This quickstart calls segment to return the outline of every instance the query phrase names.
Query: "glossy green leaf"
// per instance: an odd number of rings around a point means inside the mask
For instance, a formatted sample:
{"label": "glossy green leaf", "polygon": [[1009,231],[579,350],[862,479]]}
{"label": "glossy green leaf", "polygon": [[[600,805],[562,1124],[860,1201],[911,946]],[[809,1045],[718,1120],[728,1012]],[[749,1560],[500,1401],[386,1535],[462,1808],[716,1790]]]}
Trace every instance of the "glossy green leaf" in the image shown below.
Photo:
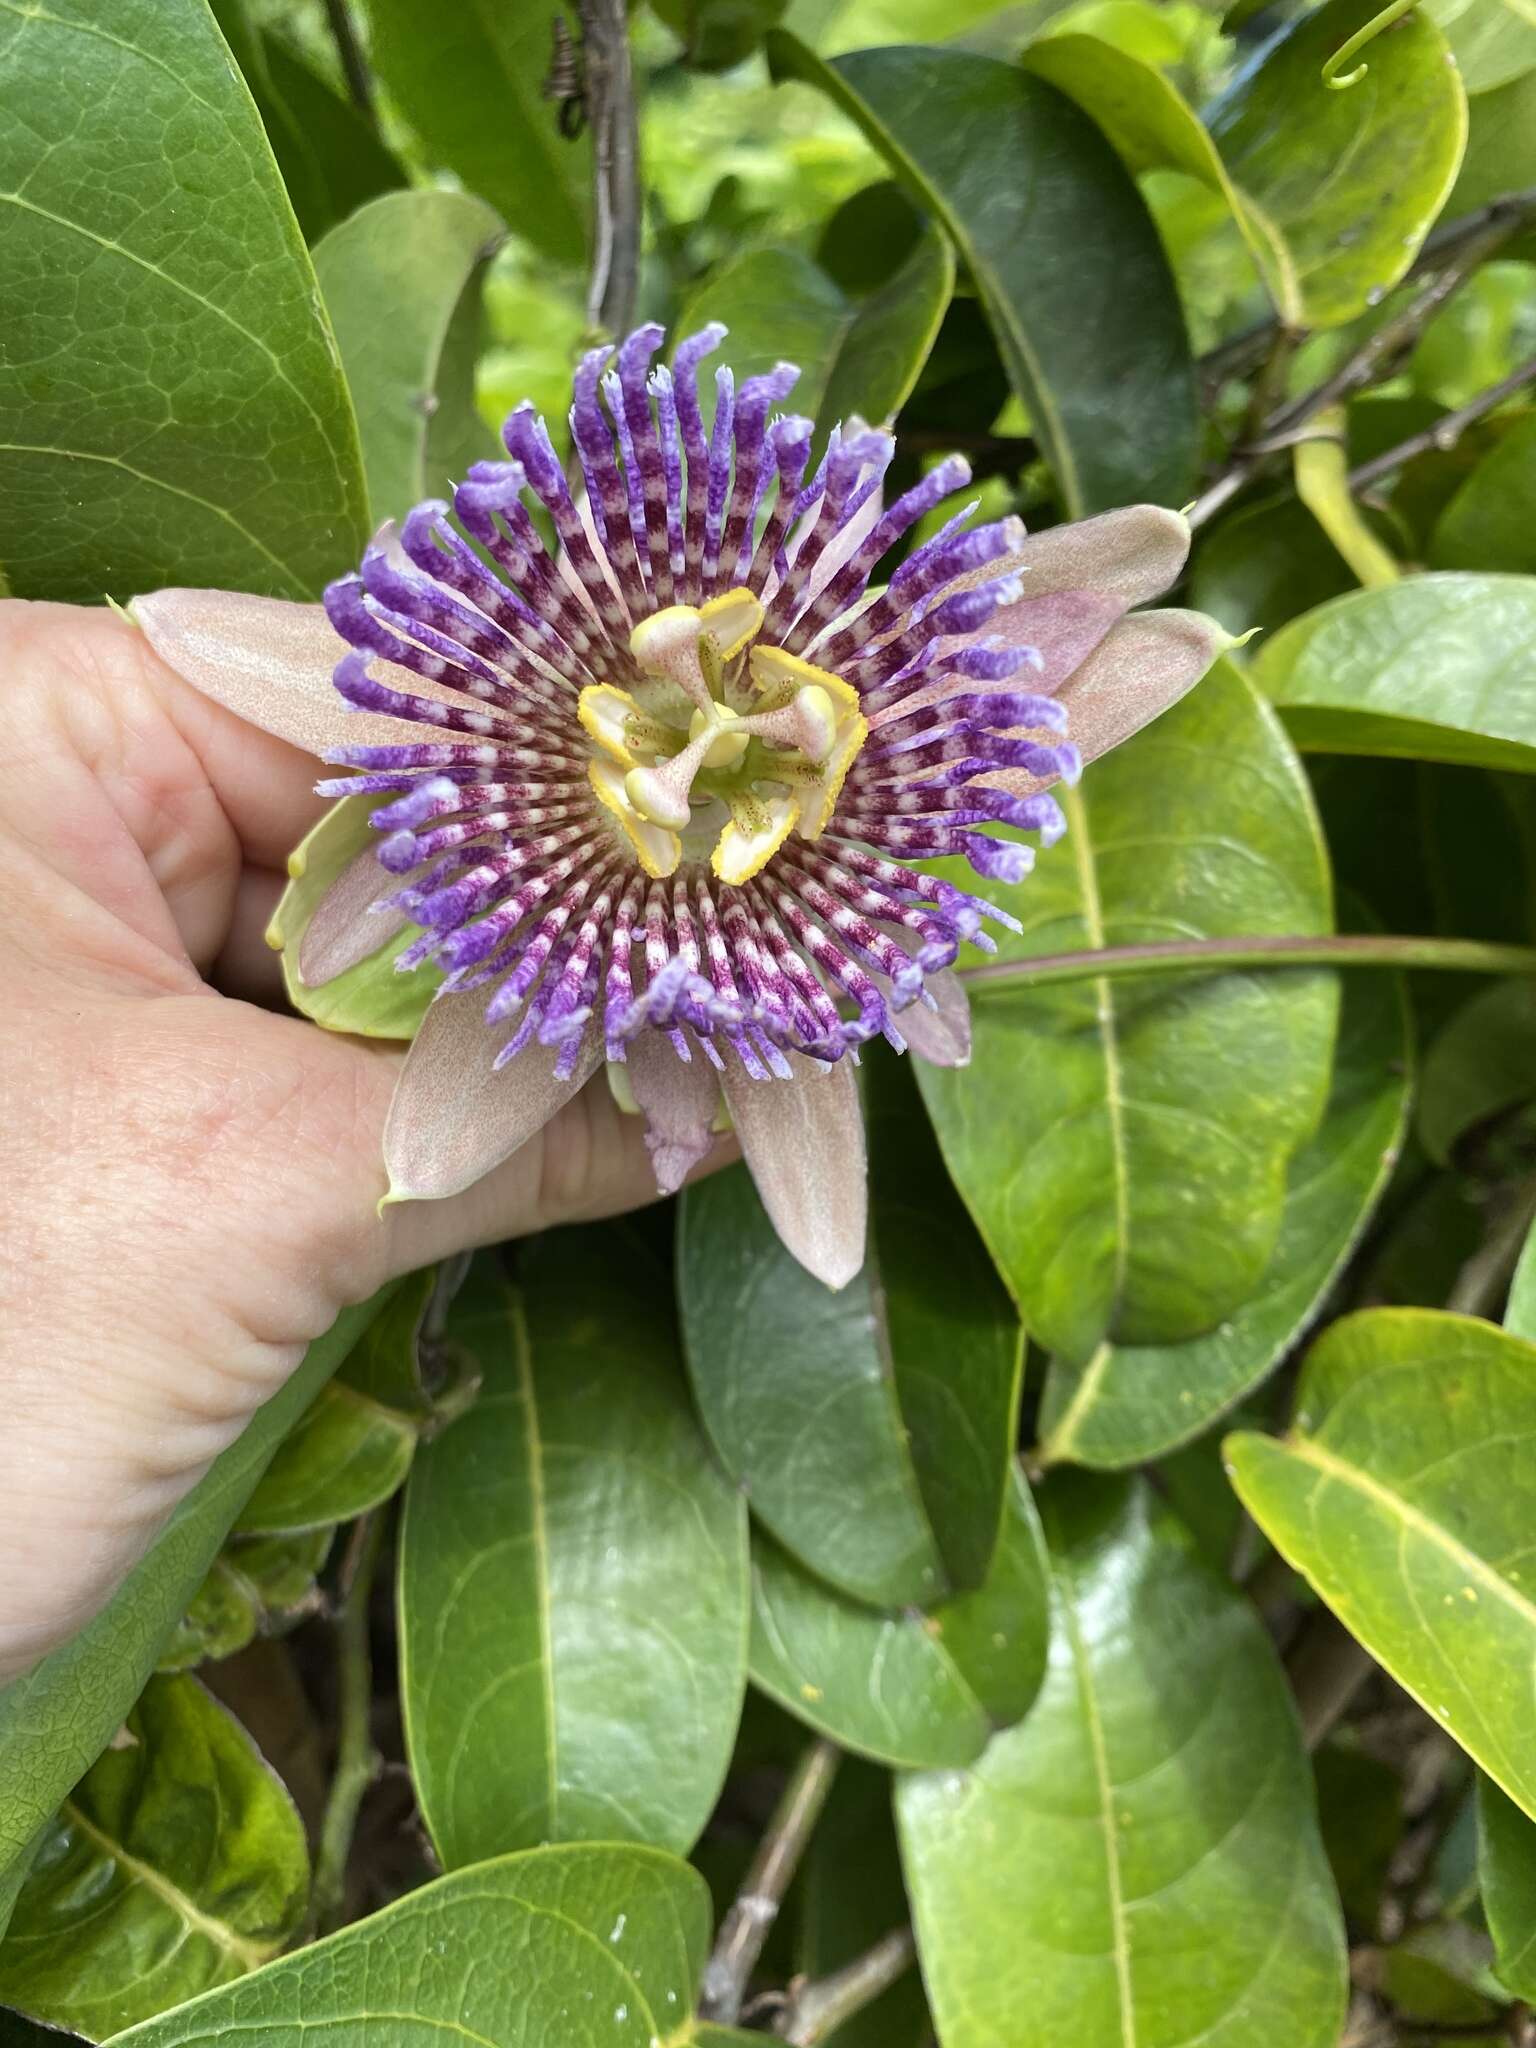
{"label": "glossy green leaf", "polygon": [[321,2031],[329,2048],[442,2048],[454,2040],[486,2048],[650,2048],[658,2041],[680,2048],[747,2038],[697,2027],[690,2017],[694,1987],[705,1959],[709,1924],[708,1891],[698,1874],[660,1851],[636,1846],[554,1846],[490,1861],[431,1883],[321,1943],[119,2037],[126,2048],[185,2048],[243,2037],[269,2048],[307,2048]]}
{"label": "glossy green leaf", "polygon": [[1210,134],[1233,182],[1287,253],[1296,296],[1278,301],[1283,316],[1316,328],[1343,324],[1365,312],[1407,270],[1451,189],[1466,142],[1466,98],[1441,34],[1420,8],[1370,43],[1367,75],[1350,88],[1331,91],[1322,80],[1323,65],[1350,37],[1380,12],[1378,0],[1329,0],[1279,31],[1242,70],[1206,115]]}
{"label": "glossy green leaf", "polygon": [[104,1611],[27,1675],[0,1691],[0,1924],[5,1919],[41,1827],[106,1746],[154,1669],[160,1650],[199,1588],[233,1523],[278,1444],[395,1290],[392,1285],[363,1305],[344,1311],[329,1333],[312,1345],[288,1384],[262,1407],[237,1442],[222,1454],[177,1510],[165,1532]]}
{"label": "glossy green leaf", "polygon": [[1476,1319],[1421,1310],[1382,1309],[1358,1313],[1332,1325],[1308,1356],[1300,1381],[1294,1425],[1285,1440],[1238,1433],[1225,1446],[1234,1485],[1260,1527],[1366,1648],[1528,1813],[1536,1813],[1536,1768],[1529,1743],[1531,1672],[1536,1659],[1536,1604],[1529,1586],[1530,1532],[1536,1501],[1536,1348]]}
{"label": "glossy green leaf", "polygon": [[419,1377],[418,1345],[420,1326],[434,1282],[431,1268],[406,1281],[335,1376],[329,1380],[275,1452],[236,1522],[238,1532],[249,1535],[278,1535],[333,1526],[367,1512],[391,1497],[404,1482],[422,1432],[434,1422],[434,1409]]}
{"label": "glossy green leaf", "polygon": [[347,797],[337,801],[288,858],[289,880],[266,931],[266,944],[281,955],[285,989],[292,1006],[325,1028],[362,1036],[409,1040],[413,1037],[442,980],[440,972],[429,963],[405,974],[395,972],[395,958],[420,935],[420,928],[409,924],[367,958],[321,986],[311,987],[299,978],[299,957],[303,934],[322,897],[350,864],[378,841],[367,819],[378,803],[377,797]]}
{"label": "glossy green leaf", "polygon": [[710,1814],[730,1757],[745,1676],[747,1556],[745,1504],[711,1461],[689,1407],[662,1278],[629,1231],[611,1227],[543,1238],[525,1257],[519,1292],[484,1258],[455,1306],[450,1331],[479,1361],[485,1385],[474,1413],[422,1451],[407,1494],[401,1556],[402,1689],[410,1763],[422,1811],[443,1863],[455,1867],[507,1848],[560,1839],[642,1840],[687,1849]]}
{"label": "glossy green leaf", "polygon": [[1522,979],[1493,983],[1462,1004],[1434,1038],[1425,1057],[1416,1124],[1419,1138],[1432,1159],[1447,1164],[1458,1142],[1483,1121],[1536,1096],[1536,985]]}
{"label": "glossy green leaf", "polygon": [[927,1606],[950,1589],[981,1583],[996,1540],[1015,1443],[1021,1348],[1017,1317],[948,1179],[905,1067],[870,1060],[871,1221],[866,1266],[842,1292],[833,1295],[784,1251],[744,1168],[717,1175],[685,1192],[679,1241],[679,1291],[690,1372],[703,1420],[724,1464],[746,1490],[756,1516],[804,1565],[852,1597],[878,1607]]}
{"label": "glossy green leaf", "polygon": [[1452,497],[1433,534],[1431,553],[1436,568],[1536,573],[1536,411],[1531,411],[1511,425]]}
{"label": "glossy green leaf", "polygon": [[308,1900],[309,1870],[303,1825],[287,1794],[235,1719],[192,1678],[155,1677],[129,1716],[123,1737],[103,1754],[49,1824],[0,1948],[0,1997],[42,2020],[72,2026],[99,2040],[246,1973],[275,1956],[296,1930]]}
{"label": "glossy green leaf", "polygon": [[950,233],[977,289],[1014,387],[1053,470],[1066,509],[1075,516],[1142,498],[1178,505],[1190,495],[1197,443],[1192,371],[1183,318],[1161,245],[1130,175],[1086,116],[1060,93],[1012,65],[957,49],[897,48],[860,51],[824,64],[792,36],[775,31],[768,44],[775,72],[816,83],[859,124],[899,177]]}
{"label": "glossy green leaf", "polygon": [[[909,1918],[891,1809],[892,1787],[888,1773],[852,1759],[843,1760],[803,1863],[798,1883],[795,1965],[810,1979],[821,1978],[849,1963]],[[920,1977],[915,1965],[884,1994],[824,2037],[828,2048],[927,2048],[934,2036]]]}
{"label": "glossy green leaf", "polygon": [[1261,647],[1248,672],[1281,711],[1290,734],[1302,748],[1328,752],[1385,754],[1536,772],[1536,577],[1448,573],[1411,577],[1388,589],[1357,592],[1326,604],[1288,625]]}
{"label": "glossy green leaf", "polygon": [[586,243],[591,147],[588,137],[566,140],[559,132],[556,107],[540,93],[551,67],[554,21],[566,18],[555,0],[526,0],[514,8],[484,0],[446,12],[423,9],[417,0],[366,0],[375,68],[431,159],[453,172],[544,256],[579,265]]}
{"label": "glossy green leaf", "polygon": [[1536,11],[1527,0],[1424,0],[1425,12],[1440,26],[1450,47],[1467,92],[1476,95],[1501,87],[1536,69]]}
{"label": "glossy green leaf", "polygon": [[1048,1629],[1046,1583],[1037,1518],[1027,1485],[1015,1474],[1004,1527],[987,1580],[980,1589],[922,1609],[883,1613],[831,1590],[761,1533],[754,1541],[751,1681],[792,1713],[848,1749],[904,1769],[970,1763],[980,1754],[993,1730],[1014,1723],[1029,1709],[1044,1671]]}
{"label": "glossy green leaf", "polygon": [[[716,318],[730,329],[726,351],[738,382],[786,359],[800,365],[802,375],[789,403],[818,422],[822,432],[856,412],[875,425],[895,418],[925,363],[954,286],[954,259],[948,243],[936,229],[928,229],[896,271],[863,297],[846,292],[812,259],[796,249],[770,246],[744,251],[710,275],[679,317],[675,331],[686,336]],[[713,419],[713,395],[702,393],[707,418]]]}
{"label": "glossy green leaf", "polygon": [[[922,1066],[918,1076],[948,1164],[1035,1339],[1071,1362],[1086,1362],[1105,1338],[1136,1345],[1177,1343],[1214,1328],[1256,1290],[1277,1244],[1291,1155],[1316,1126],[1325,1103],[1338,993],[1330,975],[1298,972],[1134,982],[1084,981],[1031,992],[973,984],[974,1058],[963,1073]],[[1002,960],[1171,937],[1327,930],[1331,892],[1303,774],[1276,723],[1232,665],[1221,662],[1195,691],[1130,742],[1093,765],[1066,801],[1070,829],[1022,884],[987,891],[1024,925],[1022,937],[1000,937]]]}
{"label": "glossy green leaf", "polygon": [[93,601],[173,583],[215,585],[306,599],[353,561],[366,532],[366,503],[352,411],[306,253],[256,113],[202,0],[118,0],[108,33],[92,0],[61,0],[57,6],[0,11],[0,328],[0,551],[17,594]]}
{"label": "glossy green leaf", "polygon": [[1536,1994],[1536,1824],[1489,1779],[1480,1776],[1477,1789],[1478,1847],[1478,1874],[1481,1904],[1494,1942],[1498,1977],[1514,1996],[1530,2001]]}
{"label": "glossy green leaf", "polygon": [[261,1633],[276,1633],[314,1611],[319,1603],[317,1579],[331,1548],[334,1530],[326,1527],[290,1535],[231,1539],[215,1559],[210,1571],[162,1650],[157,1667],[163,1672],[177,1672],[234,1655]]}
{"label": "glossy green leaf", "polygon": [[1022,1724],[997,1737],[974,1769],[908,1776],[897,1789],[898,1822],[924,1973],[941,2041],[1029,2048],[1130,2048],[1197,2039],[1207,2048],[1336,2048],[1345,2004],[1345,1955],[1336,1897],[1320,1842],[1309,1773],[1289,1693],[1267,1635],[1251,1606],[1193,1555],[1187,1537],[1144,1486],[1069,1476],[1051,1483],[1041,1501],[1054,1564],[1055,1616],[1049,1672],[1037,1703]]}
{"label": "glossy green leaf", "polygon": [[1364,971],[1346,977],[1331,1095],[1323,1123],[1292,1161],[1276,1251],[1256,1290],[1210,1334],[1176,1346],[1142,1347],[1102,1344],[1083,1368],[1053,1362],[1041,1402],[1039,1455],[1044,1461],[1116,1468],[1144,1463],[1199,1434],[1269,1373],[1291,1349],[1319,1306],[1373,1213],[1397,1159],[1405,1131],[1409,1095],[1410,1035],[1404,999],[1395,977]]}
{"label": "glossy green leaf", "polygon": [[[1357,588],[1357,579],[1323,530],[1294,496],[1246,505],[1198,541],[1190,572],[1189,603],[1216,618],[1231,635],[1240,636],[1258,628],[1267,635],[1314,606]],[[1234,654],[1246,664],[1265,644],[1262,638]]]}
{"label": "glossy green leaf", "polygon": [[1536,183],[1536,71],[1528,71],[1496,90],[1479,94],[1470,102],[1468,142],[1462,168],[1446,210],[1451,215],[1464,214]]}
{"label": "glossy green leaf", "polygon": [[461,442],[467,417],[486,456],[497,453],[475,409],[472,359],[453,364],[461,379],[455,389],[444,385],[445,346],[463,302],[476,310],[486,264],[505,230],[490,208],[466,194],[436,189],[384,194],[333,229],[314,249],[315,270],[330,314],[356,409],[373,518],[399,518],[422,498],[442,495],[463,472],[438,473],[432,464],[432,436],[455,416]]}
{"label": "glossy green leaf", "polygon": [[359,206],[404,182],[404,170],[382,143],[372,123],[349,100],[343,98],[277,33],[261,30],[253,20],[248,0],[210,0],[211,8],[254,99],[299,225],[311,243]]}
{"label": "glossy green leaf", "polygon": [[1536,1224],[1527,1237],[1512,1279],[1504,1315],[1504,1326],[1511,1334],[1536,1343]]}

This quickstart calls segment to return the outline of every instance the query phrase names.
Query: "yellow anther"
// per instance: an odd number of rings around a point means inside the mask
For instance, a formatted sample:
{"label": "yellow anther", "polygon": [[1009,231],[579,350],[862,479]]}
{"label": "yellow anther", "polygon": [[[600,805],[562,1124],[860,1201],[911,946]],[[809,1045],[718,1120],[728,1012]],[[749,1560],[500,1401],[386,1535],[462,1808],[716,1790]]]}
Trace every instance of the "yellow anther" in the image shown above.
{"label": "yellow anther", "polygon": [[635,757],[625,737],[630,721],[642,718],[641,708],[630,694],[612,685],[600,684],[586,687],[580,693],[577,709],[580,723],[596,743],[613,759],[626,767],[634,765]]}
{"label": "yellow anther", "polygon": [[656,825],[639,814],[626,796],[622,769],[608,761],[595,758],[588,766],[589,781],[595,795],[614,818],[633,848],[644,872],[653,879],[662,879],[674,873],[681,860],[682,842],[676,833]]}
{"label": "yellow anther", "polygon": [[786,839],[800,816],[800,802],[794,794],[781,794],[764,798],[752,793],[744,793],[731,798],[732,821],[723,830],[711,857],[712,872],[724,883],[740,885],[761,871]]}
{"label": "yellow anther", "polygon": [[826,692],[840,712],[858,712],[860,701],[857,691],[840,677],[775,647],[754,647],[749,658],[749,669],[754,685],[766,692],[816,685]]}
{"label": "yellow anther", "polygon": [[842,721],[836,745],[814,787],[804,792],[802,813],[798,823],[799,835],[809,841],[818,838],[829,823],[848,774],[868,736],[869,727],[862,715],[856,714]]}
{"label": "yellow anther", "polygon": [[722,663],[730,663],[755,637],[763,624],[764,610],[758,598],[746,588],[735,588],[708,601],[699,612],[700,628],[707,635]]}

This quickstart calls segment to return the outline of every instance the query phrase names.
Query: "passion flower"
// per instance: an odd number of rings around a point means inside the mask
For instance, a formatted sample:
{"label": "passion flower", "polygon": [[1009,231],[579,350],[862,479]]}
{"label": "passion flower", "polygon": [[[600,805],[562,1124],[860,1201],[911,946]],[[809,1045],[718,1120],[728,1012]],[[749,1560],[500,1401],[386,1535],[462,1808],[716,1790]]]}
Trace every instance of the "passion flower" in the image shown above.
{"label": "passion flower", "polygon": [[[1028,537],[1017,518],[974,525],[965,505],[904,554],[883,589],[870,589],[876,567],[970,479],[956,456],[888,504],[883,488],[895,441],[861,425],[833,431],[813,468],[811,420],[777,412],[799,375],[788,363],[741,383],[720,368],[707,429],[696,374],[726,330],[709,326],[653,368],[664,332],[652,325],[582,359],[569,418],[580,481],[573,490],[542,420],[521,405],[503,428],[509,461],[476,463],[453,492],[386,528],[319,609],[205,592],[162,592],[134,607],[156,650],[202,689],[348,773],[318,785],[327,796],[373,798],[376,837],[321,899],[299,950],[301,981],[322,986],[412,928],[395,969],[437,968],[443,979],[406,1062],[385,1137],[393,1198],[457,1193],[523,1143],[606,1062],[620,1098],[644,1113],[659,1188],[675,1189],[708,1148],[724,1100],[772,1219],[790,1250],[832,1287],[859,1269],[865,1233],[864,1151],[852,1066],[874,1036],[949,1065],[969,1057],[968,1005],[953,967],[963,945],[992,950],[987,925],[1018,927],[984,887],[1019,881],[1066,824],[1051,787],[1148,721],[1198,679],[1225,636],[1197,613],[1133,611],[1178,575],[1189,535],[1177,515],[1145,505]],[[959,885],[956,855],[981,886]]]}

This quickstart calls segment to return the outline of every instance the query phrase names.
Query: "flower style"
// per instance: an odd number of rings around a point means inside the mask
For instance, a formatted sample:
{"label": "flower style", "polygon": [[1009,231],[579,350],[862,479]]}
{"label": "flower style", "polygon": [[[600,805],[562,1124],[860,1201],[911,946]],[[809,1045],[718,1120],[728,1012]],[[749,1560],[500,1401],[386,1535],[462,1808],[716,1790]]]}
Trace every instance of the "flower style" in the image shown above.
{"label": "flower style", "polygon": [[[674,1190],[709,1147],[723,1097],[768,1210],[790,1251],[834,1288],[859,1270],[866,1232],[863,1137],[852,1065],[872,1036],[952,1066],[969,1058],[968,1004],[953,967],[963,943],[992,951],[987,925],[1018,928],[983,890],[1023,875],[1066,825],[1050,787],[1148,721],[1198,679],[1225,636],[1197,613],[1132,611],[1174,580],[1188,545],[1182,519],[1149,506],[1027,536],[1017,518],[972,526],[973,504],[946,519],[871,593],[876,566],[970,477],[953,457],[888,505],[882,487],[895,441],[858,423],[832,432],[814,469],[812,421],[776,412],[799,375],[788,363],[741,382],[717,370],[712,426],[699,403],[698,368],[726,331],[712,324],[653,368],[664,332],[651,325],[581,360],[569,417],[582,487],[574,493],[544,424],[525,403],[503,428],[509,462],[476,462],[448,502],[428,501],[383,531],[319,609],[212,593],[166,591],[137,602],[134,615],[162,656],[213,696],[346,771],[321,792],[371,800],[376,841],[351,859],[317,907],[299,946],[299,979],[321,987],[407,932],[396,970],[432,964],[444,977],[405,1065],[385,1138],[393,1198],[455,1194],[524,1143],[606,1061],[619,1099],[644,1113],[659,1188]],[[955,855],[984,893],[956,883]]]}

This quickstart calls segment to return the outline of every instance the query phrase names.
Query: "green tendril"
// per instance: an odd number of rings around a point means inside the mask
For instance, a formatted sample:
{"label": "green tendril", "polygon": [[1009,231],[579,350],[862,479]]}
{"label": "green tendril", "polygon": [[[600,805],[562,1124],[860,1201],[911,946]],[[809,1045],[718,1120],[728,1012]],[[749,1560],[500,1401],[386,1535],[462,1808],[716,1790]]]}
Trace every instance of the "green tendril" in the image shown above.
{"label": "green tendril", "polygon": [[1323,84],[1331,90],[1343,90],[1355,85],[1370,67],[1362,62],[1346,74],[1342,69],[1378,36],[1388,30],[1417,4],[1417,0],[1392,0],[1390,4],[1359,29],[1324,63],[1321,74]]}

